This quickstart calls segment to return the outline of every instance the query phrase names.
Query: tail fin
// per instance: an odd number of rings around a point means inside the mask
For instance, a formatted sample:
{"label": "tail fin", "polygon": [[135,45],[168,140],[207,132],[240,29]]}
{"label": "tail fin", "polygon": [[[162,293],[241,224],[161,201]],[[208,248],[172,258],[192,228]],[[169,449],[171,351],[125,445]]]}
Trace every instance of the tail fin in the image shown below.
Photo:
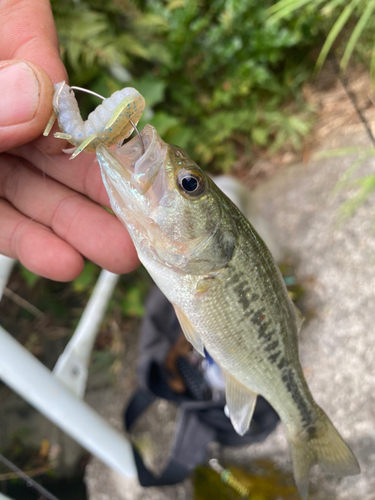
{"label": "tail fin", "polygon": [[303,500],[307,500],[309,484],[308,473],[312,465],[319,464],[322,470],[332,474],[341,476],[354,475],[360,473],[360,468],[356,458],[351,450],[343,440],[338,432],[322,410],[314,426],[311,426],[308,430],[291,437],[290,441],[294,472],[295,481],[300,495]]}

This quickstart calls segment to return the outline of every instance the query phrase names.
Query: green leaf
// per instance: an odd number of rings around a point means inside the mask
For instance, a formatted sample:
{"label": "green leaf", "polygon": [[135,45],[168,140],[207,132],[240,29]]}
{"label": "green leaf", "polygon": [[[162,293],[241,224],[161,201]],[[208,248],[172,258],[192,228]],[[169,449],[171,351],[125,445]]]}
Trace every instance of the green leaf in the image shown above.
{"label": "green leaf", "polygon": [[357,5],[362,1],[360,0],[352,0],[343,10],[330,31],[320,53],[316,63],[316,68],[319,69],[321,68],[332,46],[338,35],[346,24]]}
{"label": "green leaf", "polygon": [[22,276],[26,283],[27,283],[28,287],[33,288],[35,284],[39,281],[41,277],[40,276],[33,273],[27,269],[21,264],[19,262],[19,268]]}
{"label": "green leaf", "polygon": [[351,165],[340,177],[338,181],[334,187],[332,191],[332,196],[334,196],[340,192],[345,186],[347,186],[353,174],[354,174],[367,158],[374,156],[375,151],[373,147],[371,147],[361,152],[358,157]]}
{"label": "green leaf", "polygon": [[364,203],[368,197],[375,189],[375,174],[370,176],[364,177],[355,181],[355,184],[359,185],[360,188],[358,192],[340,207],[340,211],[341,221],[345,220],[353,215],[358,209]]}
{"label": "green leaf", "polygon": [[95,264],[89,261],[87,261],[82,272],[80,276],[73,281],[72,284],[73,290],[80,293],[83,292],[91,291],[95,284],[100,271],[100,268]]}
{"label": "green leaf", "polygon": [[332,0],[328,2],[322,10],[323,14],[327,16],[331,16],[335,9],[341,5],[346,5],[347,1],[348,0]]}
{"label": "green leaf", "polygon": [[129,288],[126,293],[124,298],[122,300],[121,304],[121,308],[124,314],[131,317],[139,317],[137,318],[143,317],[145,311],[144,308],[144,295],[142,289],[136,285]]}
{"label": "green leaf", "polygon": [[370,65],[370,74],[373,81],[375,78],[375,41],[374,39],[374,44],[372,50],[371,60]]}
{"label": "green leaf", "polygon": [[149,76],[145,76],[145,77],[137,79],[138,80],[128,83],[135,86],[144,97],[146,101],[146,105],[149,107],[153,107],[164,99],[164,95],[166,86],[166,82],[161,79],[155,77]]}
{"label": "green leaf", "polygon": [[295,11],[300,8],[310,3],[317,10],[318,6],[326,0],[282,0],[269,8],[267,12],[270,17],[267,20],[267,25],[270,26],[287,17]]}
{"label": "green leaf", "polygon": [[77,43],[73,41],[67,41],[66,45],[67,55],[68,60],[72,67],[75,71],[79,71],[80,67],[80,58],[82,54],[82,47]]}
{"label": "green leaf", "polygon": [[179,125],[180,123],[179,119],[175,117],[169,115],[161,111],[155,114],[150,121],[150,124],[154,126],[157,130],[160,136],[163,137],[167,134],[170,129]]}
{"label": "green leaf", "polygon": [[348,62],[357,43],[359,38],[363,32],[367,24],[370,20],[373,13],[375,9],[375,0],[369,0],[361,16],[354,29],[346,46],[345,51],[341,60],[340,65],[341,69],[346,69]]}
{"label": "green leaf", "polygon": [[259,145],[264,147],[267,143],[268,138],[268,134],[267,130],[263,128],[256,127],[251,130],[251,136],[254,142]]}

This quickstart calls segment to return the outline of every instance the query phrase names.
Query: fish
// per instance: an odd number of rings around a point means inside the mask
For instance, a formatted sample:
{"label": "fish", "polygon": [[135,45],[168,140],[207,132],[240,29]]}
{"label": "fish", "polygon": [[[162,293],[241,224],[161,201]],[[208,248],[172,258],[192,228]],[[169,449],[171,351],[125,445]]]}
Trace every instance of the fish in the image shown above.
{"label": "fish", "polygon": [[145,149],[142,155],[140,138],[135,138],[118,150],[112,150],[103,144],[99,145],[96,152],[105,186],[114,212],[126,227],[135,245],[139,258],[155,282],[172,304],[186,337],[198,352],[204,355],[205,349],[221,368],[225,382],[226,400],[231,421],[235,430],[241,435],[248,431],[258,394],[267,399],[277,412],[286,428],[296,484],[301,498],[307,500],[309,484],[308,470],[317,463],[327,472],[342,476],[358,474],[360,470],[357,460],[325,413],[314,400],[307,385],[298,356],[298,320],[281,275],[268,249],[249,222],[208,176],[181,148],[164,143],[152,125],[146,125],[141,134]]}

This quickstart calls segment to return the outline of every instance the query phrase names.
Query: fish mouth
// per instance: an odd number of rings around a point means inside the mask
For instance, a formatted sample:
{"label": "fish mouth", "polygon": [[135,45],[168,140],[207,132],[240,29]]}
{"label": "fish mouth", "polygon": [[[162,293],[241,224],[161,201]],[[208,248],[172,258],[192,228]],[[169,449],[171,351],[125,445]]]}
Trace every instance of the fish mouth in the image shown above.
{"label": "fish mouth", "polygon": [[168,146],[160,137],[155,128],[150,125],[146,125],[140,134],[141,138],[137,136],[120,148],[116,149],[110,149],[104,145],[99,145],[96,151],[102,174],[103,181],[110,199],[112,208],[118,217],[124,219],[124,213],[126,209],[146,227],[146,220],[152,218],[152,213],[167,196],[170,189],[165,169]]}
{"label": "fish mouth", "polygon": [[[146,255],[156,261],[164,263],[163,257],[159,252],[164,253],[164,242],[169,239],[160,226],[157,220],[158,208],[167,206],[167,211],[170,204],[173,200],[173,190],[171,191],[171,183],[165,167],[168,150],[168,145],[162,141],[156,130],[151,125],[146,125],[141,134],[144,145],[144,154],[140,138],[136,137],[117,150],[110,149],[104,145],[98,145],[96,152],[104,185],[109,197],[111,208],[119,219],[123,222],[134,242],[139,254]],[[170,241],[171,247],[175,244]]]}
{"label": "fish mouth", "polygon": [[157,176],[164,168],[167,149],[167,144],[162,141],[155,128],[147,124],[140,134],[141,138],[137,136],[123,146],[115,150],[109,149],[105,146],[99,145],[97,149],[98,160],[108,173],[109,169],[117,172],[122,178],[127,180],[138,192],[142,196],[146,194],[155,183]]}

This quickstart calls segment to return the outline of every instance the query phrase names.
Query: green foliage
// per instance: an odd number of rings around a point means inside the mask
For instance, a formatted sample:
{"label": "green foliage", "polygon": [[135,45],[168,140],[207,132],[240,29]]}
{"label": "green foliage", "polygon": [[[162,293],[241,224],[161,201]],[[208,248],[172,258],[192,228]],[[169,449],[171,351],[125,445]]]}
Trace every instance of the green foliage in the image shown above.
{"label": "green foliage", "polygon": [[[340,65],[341,69],[345,69],[353,53],[357,48],[362,37],[367,49],[367,53],[365,58],[369,59],[370,49],[374,48],[375,40],[373,35],[374,23],[375,0],[281,0],[269,9],[270,17],[268,21],[269,26],[283,19],[287,18],[291,15],[295,15],[296,11],[311,10],[319,10],[322,15],[323,21],[326,25],[328,34],[317,61],[316,65],[317,69],[321,68],[331,50],[341,36],[344,40]],[[372,50],[371,61],[371,73],[375,75],[375,50]],[[352,28],[345,29],[352,24]],[[370,41],[368,36],[370,33]]]}
{"label": "green foliage", "polygon": [[27,269],[20,263],[18,263],[18,266],[22,277],[25,281],[27,284],[29,288],[33,288],[40,278],[41,277],[33,273]]}
{"label": "green foliage", "polygon": [[[113,0],[103,4],[97,0],[59,2],[51,0],[58,29],[63,58],[74,84],[87,86],[106,96],[124,86],[124,81],[140,90],[146,98],[147,106],[141,126],[148,122],[154,125],[166,141],[183,147],[202,166],[228,171],[240,152],[250,152],[255,148],[299,148],[311,125],[311,110],[305,109],[300,93],[301,86],[311,73],[312,63],[305,53],[317,44],[319,36],[319,16],[313,11],[275,23],[267,24],[267,7],[273,2],[253,0],[177,0],[144,2],[133,0]],[[88,104],[83,105],[87,112]]]}
{"label": "green foliage", "polygon": [[120,280],[119,284],[116,288],[114,297],[110,305],[110,310],[119,309],[122,315],[132,318],[141,318],[144,314],[144,305],[146,297],[152,283],[152,281],[145,269],[142,266],[130,275],[123,275]]}
{"label": "green foliage", "polygon": [[356,193],[347,200],[340,208],[341,221],[345,221],[345,220],[353,215],[367,199],[371,193],[373,193],[375,189],[375,175],[369,175],[353,181],[350,183],[348,187],[357,188]]}
{"label": "green foliage", "polygon": [[94,286],[99,275],[100,269],[97,265],[89,261],[86,261],[83,271],[78,278],[75,279],[72,283],[72,287],[75,293],[80,293],[91,292]]}
{"label": "green foliage", "polygon": [[140,318],[143,317],[145,311],[144,308],[144,298],[145,300],[144,292],[140,286],[139,288],[136,284],[128,288],[121,301],[122,312],[127,316]]}
{"label": "green foliage", "polygon": [[[235,1],[216,0],[212,2],[191,0],[183,2],[171,2],[154,1],[149,3],[149,9],[166,20],[169,28],[163,35],[170,53],[169,64],[157,65],[153,70],[167,81],[165,102],[161,104],[165,113],[179,118],[180,125],[171,128],[165,135],[166,141],[177,143],[188,150],[192,157],[201,163],[228,171],[234,162],[237,146],[249,151],[253,147],[266,147],[272,145],[273,149],[298,143],[302,129],[294,126],[295,122],[284,119],[283,104],[292,98],[298,99],[298,89],[308,74],[308,63],[303,52],[313,41],[316,35],[312,23],[302,22],[297,29],[295,21],[266,27],[266,5],[255,0]],[[302,128],[305,135],[307,128]]]}
{"label": "green foliage", "polygon": [[[343,222],[353,215],[375,190],[375,175],[364,176],[354,179],[353,176],[366,160],[375,156],[375,149],[373,145],[365,149],[361,148],[351,151],[352,152],[358,155],[349,168],[343,173],[333,190],[332,195],[335,196],[343,190],[350,190],[351,192],[348,198],[340,207],[339,215],[340,219],[340,222]],[[341,150],[335,150],[331,152],[331,156],[339,156],[349,154],[348,148],[344,148]]]}
{"label": "green foliage", "polygon": [[357,176],[357,178],[353,178],[366,161],[375,157],[375,150],[374,145],[363,149],[363,146],[355,146],[353,147],[343,148],[325,151],[322,151],[314,155],[314,159],[346,157],[350,155],[353,156],[353,161],[341,176],[332,191],[332,198],[344,191],[349,192],[347,200],[343,202],[339,209],[339,224],[344,222],[353,215],[375,190],[375,175],[361,176]]}
{"label": "green foliage", "polygon": [[[120,281],[115,290],[115,294],[109,305],[109,311],[115,312],[116,314],[130,318],[141,318],[144,314],[144,303],[151,281],[143,267],[130,275],[126,275],[122,276]],[[100,273],[100,268],[92,262],[86,261],[84,269],[80,276],[71,283],[71,287],[74,294],[78,294],[85,297],[87,302],[87,294],[92,292]]]}
{"label": "green foliage", "polygon": [[71,0],[52,0],[52,6],[61,46],[63,59],[71,76],[78,82],[83,83],[99,77],[102,67],[116,74],[122,66],[131,69],[137,59],[146,59],[150,60],[156,58],[161,61],[166,57],[167,53],[159,41],[153,38],[154,34],[165,28],[162,18],[142,13],[137,7],[135,2],[124,0],[103,2],[92,0],[88,2]]}

